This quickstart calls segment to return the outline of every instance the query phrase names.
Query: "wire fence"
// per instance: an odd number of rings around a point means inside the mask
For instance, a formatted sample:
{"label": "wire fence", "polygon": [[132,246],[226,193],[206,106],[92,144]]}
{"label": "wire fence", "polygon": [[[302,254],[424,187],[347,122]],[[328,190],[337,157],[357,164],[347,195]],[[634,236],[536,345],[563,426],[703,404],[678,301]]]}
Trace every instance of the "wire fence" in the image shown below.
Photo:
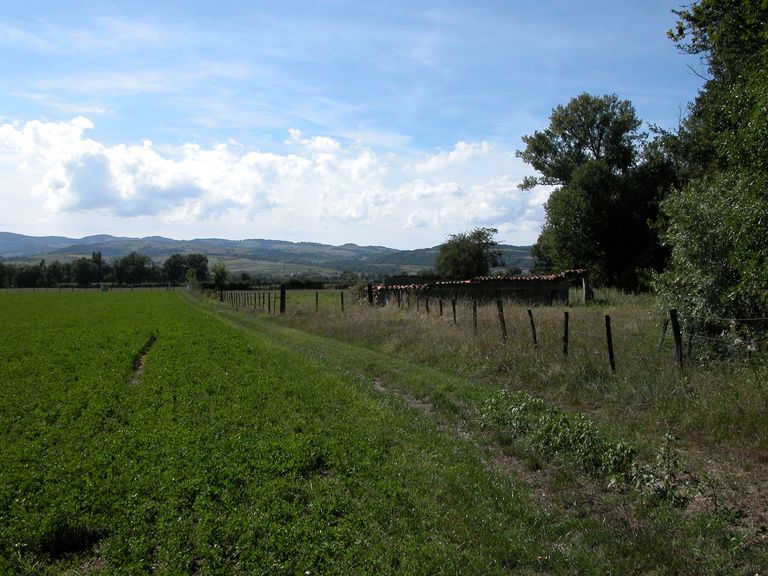
{"label": "wire fence", "polygon": [[[661,363],[683,370],[686,365],[714,355],[748,358],[764,354],[765,344],[742,327],[768,324],[768,317],[716,318],[725,328],[715,333],[694,329],[705,324],[705,318],[693,322],[690,329],[680,327],[673,309],[664,314],[647,308],[620,306],[530,306],[507,299],[480,301],[451,298],[431,298],[407,293],[388,298],[380,305],[372,305],[367,293],[353,290],[291,290],[257,289],[209,292],[228,306],[257,313],[288,314],[294,318],[314,316],[335,317],[364,328],[366,322],[371,323],[376,315],[393,315],[412,322],[442,345],[447,345],[452,338],[458,342],[451,345],[466,346],[469,340],[481,351],[489,351],[505,361],[518,360],[533,357],[538,360],[564,360],[576,358],[600,362],[612,372],[635,370]],[[0,293],[134,292],[188,290],[184,287],[155,285],[151,286],[106,286],[42,288],[5,288]]]}
{"label": "wire fence", "polygon": [[[613,373],[631,370],[641,371],[659,363],[683,372],[684,366],[714,351],[728,351],[736,357],[748,357],[762,352],[761,342],[742,342],[732,334],[704,334],[679,328],[674,309],[665,314],[648,309],[619,306],[541,306],[531,307],[510,300],[476,301],[426,297],[409,294],[389,298],[380,305],[372,305],[364,292],[336,290],[312,291],[233,291],[222,293],[221,300],[236,308],[246,308],[271,314],[287,314],[293,317],[306,317],[310,315],[335,315],[349,323],[364,324],[367,316],[394,315],[422,324],[428,323],[436,342],[445,345],[450,338],[438,337],[438,333],[454,332],[463,347],[467,338],[473,339],[480,350],[493,351],[499,358],[519,360],[532,357],[540,360],[577,358],[601,362]],[[768,318],[724,319],[730,322],[766,322]]]}

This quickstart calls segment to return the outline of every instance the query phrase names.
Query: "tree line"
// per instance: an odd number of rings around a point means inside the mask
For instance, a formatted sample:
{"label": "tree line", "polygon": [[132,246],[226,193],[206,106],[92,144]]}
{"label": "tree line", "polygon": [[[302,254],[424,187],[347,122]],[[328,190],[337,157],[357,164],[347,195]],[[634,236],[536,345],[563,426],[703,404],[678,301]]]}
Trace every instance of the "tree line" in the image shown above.
{"label": "tree line", "polygon": [[61,262],[57,260],[47,264],[44,259],[36,264],[28,264],[0,263],[0,288],[35,288],[65,286],[86,286],[103,283],[123,285],[162,284],[182,285],[192,281],[205,282],[210,278],[208,258],[202,254],[173,254],[159,266],[148,256],[134,251],[124,257],[118,258],[110,263],[103,258],[101,252],[93,252],[90,258],[81,257],[71,262]]}
{"label": "tree line", "polygon": [[554,186],[545,208],[545,224],[532,250],[539,271],[586,268],[595,282],[631,291],[655,289],[664,304],[678,309],[687,325],[714,328],[722,318],[763,318],[768,316],[768,115],[768,4],[763,0],[700,0],[677,12],[677,26],[667,34],[683,53],[699,55],[706,68],[705,82],[676,131],[650,126],[650,134],[641,131],[642,123],[630,102],[615,95],[582,94],[553,109],[548,127],[523,138],[524,148],[517,154],[537,172],[522,183],[524,190],[537,185]]}

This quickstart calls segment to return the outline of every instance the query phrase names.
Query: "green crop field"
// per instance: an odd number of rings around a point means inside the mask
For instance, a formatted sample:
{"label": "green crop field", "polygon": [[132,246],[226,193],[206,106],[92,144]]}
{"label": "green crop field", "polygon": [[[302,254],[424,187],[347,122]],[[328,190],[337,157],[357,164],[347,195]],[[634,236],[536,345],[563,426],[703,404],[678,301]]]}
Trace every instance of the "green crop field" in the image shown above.
{"label": "green crop field", "polygon": [[[0,574],[457,574],[754,573],[761,556],[731,533],[728,515],[716,510],[691,516],[667,502],[648,505],[631,494],[609,492],[585,502],[574,487],[585,480],[565,462],[546,478],[535,463],[521,469],[515,453],[499,453],[487,426],[508,427],[510,410],[525,415],[520,424],[546,418],[568,423],[590,443],[575,452],[607,447],[615,455],[594,465],[622,473],[622,442],[583,419],[550,408],[533,398],[505,395],[499,387],[321,335],[288,328],[258,314],[234,310],[180,293],[3,294],[0,298]],[[404,393],[406,381],[416,389],[433,388],[418,398]],[[466,411],[445,399],[460,398]]]}

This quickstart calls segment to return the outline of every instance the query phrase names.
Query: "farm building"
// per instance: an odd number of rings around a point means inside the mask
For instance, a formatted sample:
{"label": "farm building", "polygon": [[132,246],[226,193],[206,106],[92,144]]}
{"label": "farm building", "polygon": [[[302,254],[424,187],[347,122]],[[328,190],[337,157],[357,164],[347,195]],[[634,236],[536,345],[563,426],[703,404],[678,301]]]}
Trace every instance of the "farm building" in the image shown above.
{"label": "farm building", "polygon": [[484,301],[502,298],[532,304],[569,304],[569,287],[580,280],[585,299],[590,291],[587,283],[585,270],[569,270],[558,273],[545,275],[497,276],[479,277],[470,280],[456,281],[437,281],[406,284],[393,283],[389,281],[376,287],[376,299],[382,304],[399,293],[429,296],[437,298],[460,298]]}

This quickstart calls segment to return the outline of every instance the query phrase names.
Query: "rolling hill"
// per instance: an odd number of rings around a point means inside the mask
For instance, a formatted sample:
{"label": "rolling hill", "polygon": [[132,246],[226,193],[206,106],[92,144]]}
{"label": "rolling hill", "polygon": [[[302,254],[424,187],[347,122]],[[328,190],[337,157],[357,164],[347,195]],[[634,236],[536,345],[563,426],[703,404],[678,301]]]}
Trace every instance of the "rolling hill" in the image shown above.
{"label": "rolling hill", "polygon": [[[91,256],[93,252],[100,252],[105,259],[114,260],[135,251],[146,254],[159,264],[172,254],[203,253],[213,262],[224,261],[232,271],[271,276],[282,276],[292,274],[311,274],[334,275],[344,270],[370,274],[413,273],[433,266],[439,247],[410,250],[401,250],[380,246],[359,246],[353,243],[338,246],[309,242],[296,242],[262,239],[229,240],[214,238],[178,240],[157,236],[140,238],[118,237],[104,234],[76,239],[57,236],[34,237],[0,231],[0,260],[22,262],[52,261],[57,260],[64,262]],[[530,246],[500,245],[505,264],[526,269],[531,267]]]}

